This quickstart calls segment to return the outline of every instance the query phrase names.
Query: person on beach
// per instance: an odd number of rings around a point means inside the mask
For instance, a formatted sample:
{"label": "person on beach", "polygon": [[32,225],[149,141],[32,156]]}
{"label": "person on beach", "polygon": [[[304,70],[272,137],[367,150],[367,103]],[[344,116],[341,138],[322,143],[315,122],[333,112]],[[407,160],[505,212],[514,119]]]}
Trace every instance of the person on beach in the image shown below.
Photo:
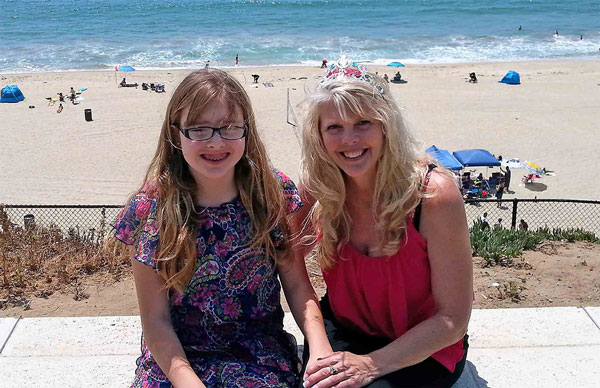
{"label": "person on beach", "polygon": [[498,220],[494,225],[494,229],[502,229],[502,220],[503,222],[502,218],[498,218]]}
{"label": "person on beach", "polygon": [[495,195],[496,199],[498,200],[497,205],[497,207],[501,207],[501,202],[504,192],[505,188],[505,184],[504,183],[500,183],[497,188]]}
{"label": "person on beach", "polygon": [[512,174],[509,166],[506,166],[506,170],[502,169],[502,167],[500,167],[500,169],[504,174],[504,183],[506,191],[508,192],[509,190],[510,185],[511,177]]}
{"label": "person on beach", "polygon": [[238,65],[239,63],[239,54],[236,54],[235,59],[235,65]]}
{"label": "person on beach", "polygon": [[487,219],[488,213],[486,212],[485,211],[481,217],[480,216],[481,225],[481,229],[489,229],[490,227],[489,223]]}
{"label": "person on beach", "polygon": [[518,228],[519,231],[528,231],[528,226],[527,222],[523,219],[520,219],[519,225]]}
{"label": "person on beach", "polygon": [[425,154],[421,153],[384,81],[368,72],[365,67],[341,58],[327,73],[323,81],[308,100],[303,132],[303,184],[300,189],[305,205],[300,211],[295,226],[305,243],[296,249],[320,264],[328,291],[320,302],[328,337],[335,352],[306,367],[303,387],[407,387],[452,386],[464,369],[468,345],[466,332],[471,310],[473,292],[471,250],[463,200],[454,179],[448,171],[431,163]]}
{"label": "person on beach", "polygon": [[239,82],[225,72],[217,69],[204,69],[190,73],[176,89],[168,105],[156,151],[141,188],[131,197],[114,224],[114,238],[133,247],[132,264],[143,329],[141,351],[132,387],[295,387],[300,381],[300,366],[294,337],[284,331],[279,276],[290,308],[311,346],[311,362],[332,352],[325,333],[317,299],[309,282],[303,262],[295,258],[291,248],[288,215],[298,211],[302,204],[294,183],[279,170],[271,170],[265,148],[259,136],[249,97]]}
{"label": "person on beach", "polygon": [[69,100],[75,105],[76,103],[76,93],[73,87],[70,88]]}

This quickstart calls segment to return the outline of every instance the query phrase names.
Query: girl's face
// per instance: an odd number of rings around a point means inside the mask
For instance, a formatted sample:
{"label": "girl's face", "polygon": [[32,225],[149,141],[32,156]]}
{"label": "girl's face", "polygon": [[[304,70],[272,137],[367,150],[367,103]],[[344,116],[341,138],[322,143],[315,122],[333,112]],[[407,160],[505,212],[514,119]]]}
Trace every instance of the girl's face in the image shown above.
{"label": "girl's face", "polygon": [[[194,141],[184,136],[183,132],[179,130],[179,137],[183,155],[196,182],[201,183],[213,182],[214,183],[234,181],[234,170],[235,166],[244,154],[246,139],[229,140],[223,139],[216,131],[210,139],[202,141]],[[197,121],[191,122],[183,122],[179,125],[184,129],[194,128],[203,126],[217,128],[232,126],[242,127],[245,125],[241,110],[236,107],[235,112],[230,112],[227,102],[216,100],[208,104]]]}
{"label": "girl's face", "polygon": [[374,178],[378,161],[382,154],[383,141],[382,122],[355,116],[348,117],[346,121],[340,117],[332,102],[321,107],[319,129],[328,155],[345,174],[352,179],[361,180]]}

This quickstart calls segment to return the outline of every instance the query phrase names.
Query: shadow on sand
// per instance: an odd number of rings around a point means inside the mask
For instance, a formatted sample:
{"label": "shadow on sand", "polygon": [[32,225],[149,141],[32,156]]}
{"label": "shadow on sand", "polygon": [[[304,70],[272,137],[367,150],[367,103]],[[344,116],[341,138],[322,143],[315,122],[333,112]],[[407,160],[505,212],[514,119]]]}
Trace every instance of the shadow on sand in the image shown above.
{"label": "shadow on sand", "polygon": [[547,190],[547,185],[539,182],[535,182],[531,183],[525,184],[525,188],[531,191],[538,192],[539,192]]}

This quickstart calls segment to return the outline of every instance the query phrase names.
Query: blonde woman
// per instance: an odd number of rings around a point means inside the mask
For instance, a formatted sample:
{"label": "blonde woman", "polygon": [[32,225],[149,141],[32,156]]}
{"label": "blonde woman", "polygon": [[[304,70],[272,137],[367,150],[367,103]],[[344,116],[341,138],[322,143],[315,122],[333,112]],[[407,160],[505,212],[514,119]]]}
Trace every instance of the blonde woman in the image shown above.
{"label": "blonde woman", "polygon": [[294,259],[289,246],[288,214],[295,212],[302,206],[294,183],[280,172],[271,170],[263,144],[259,138],[249,98],[241,85],[227,73],[216,69],[205,69],[189,74],[176,89],[168,105],[156,152],[140,190],[132,196],[115,223],[115,238],[134,247],[132,263],[143,328],[142,344],[133,387],[293,387],[299,382],[299,362],[294,338],[283,330],[283,313],[280,303],[279,273],[292,312],[311,345],[313,359],[331,352],[317,303],[302,262]]}
{"label": "blonde woman", "polygon": [[309,98],[304,127],[304,185],[301,189],[305,206],[300,210],[295,228],[305,236],[304,255],[317,260],[321,267],[328,291],[321,304],[328,336],[335,352],[308,366],[304,375],[304,387],[381,387],[452,386],[463,370],[468,346],[466,332],[472,305],[472,272],[469,236],[462,198],[453,178],[445,171],[431,164],[419,151],[385,82],[362,67],[343,58],[329,68],[324,80]]}

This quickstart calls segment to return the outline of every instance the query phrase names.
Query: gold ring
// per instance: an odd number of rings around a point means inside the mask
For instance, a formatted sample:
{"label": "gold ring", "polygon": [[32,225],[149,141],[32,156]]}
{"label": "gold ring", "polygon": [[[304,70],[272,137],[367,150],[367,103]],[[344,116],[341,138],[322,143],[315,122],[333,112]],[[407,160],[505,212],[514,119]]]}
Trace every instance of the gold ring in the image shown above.
{"label": "gold ring", "polygon": [[337,374],[338,372],[334,366],[332,365],[329,366],[330,372],[330,374],[333,375]]}

